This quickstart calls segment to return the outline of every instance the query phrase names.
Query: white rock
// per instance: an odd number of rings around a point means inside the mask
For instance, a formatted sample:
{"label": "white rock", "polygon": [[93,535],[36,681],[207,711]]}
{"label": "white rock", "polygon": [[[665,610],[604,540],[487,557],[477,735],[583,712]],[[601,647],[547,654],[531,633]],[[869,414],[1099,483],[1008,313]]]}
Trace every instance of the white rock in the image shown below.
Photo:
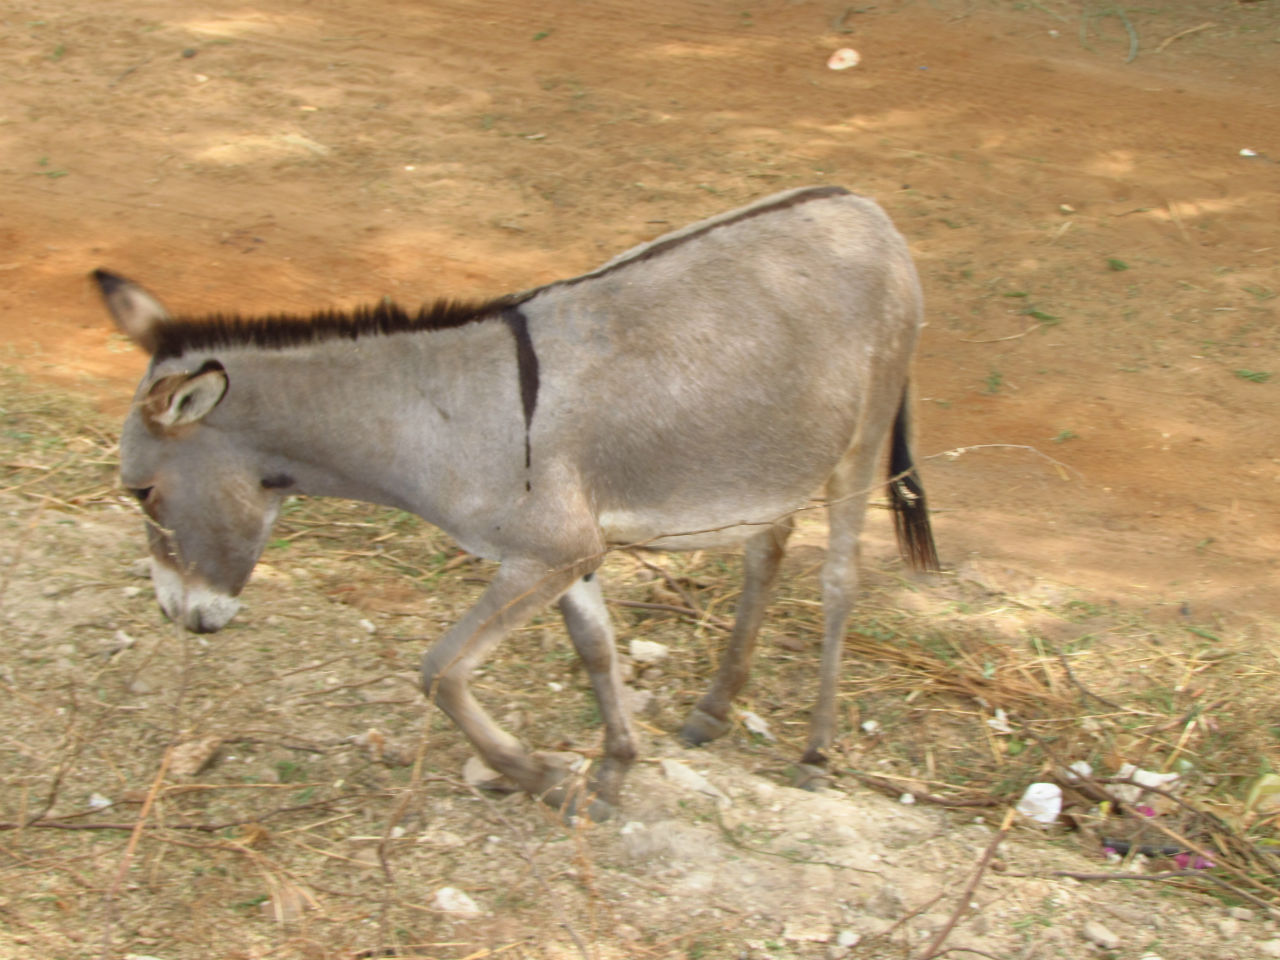
{"label": "white rock", "polygon": [[371,635],[375,634],[377,630],[376,625],[368,619],[358,619],[358,625],[367,633]]}
{"label": "white rock", "polygon": [[442,887],[436,892],[433,903],[436,908],[445,912],[466,915],[476,915],[481,912],[479,907],[465,892],[453,887]]}
{"label": "white rock", "polygon": [[727,795],[708,781],[700,774],[676,760],[668,759],[662,759],[661,764],[665,776],[673,782],[690,790],[715,798],[718,805],[726,807],[732,803]]}
{"label": "white rock", "polygon": [[1240,936],[1240,921],[1230,917],[1219,919],[1216,923],[1216,927],[1219,934],[1224,940],[1230,941],[1234,941]]}
{"label": "white rock", "polygon": [[96,810],[101,810],[113,806],[114,802],[100,793],[94,792],[88,797],[88,804],[91,809]]}
{"label": "white rock", "polygon": [[1280,958],[1280,937],[1259,943],[1259,951],[1265,956],[1273,958]]}
{"label": "white rock", "polygon": [[1114,950],[1120,946],[1121,938],[1099,922],[1094,920],[1088,920],[1083,926],[1081,933],[1084,939],[1108,950]]}
{"label": "white rock", "polygon": [[860,63],[860,54],[852,48],[841,48],[830,55],[827,62],[827,68],[837,71],[848,69]]}
{"label": "white rock", "polygon": [[776,742],[776,737],[772,732],[766,721],[755,713],[750,711],[742,711],[740,715],[746,729],[751,733],[761,737],[769,742]]}
{"label": "white rock", "polygon": [[1255,912],[1248,907],[1230,907],[1227,911],[1228,916],[1238,920],[1247,922],[1255,919]]}
{"label": "white rock", "polygon": [[851,930],[846,930],[841,931],[836,938],[836,944],[841,947],[847,948],[851,948],[857,945],[861,941],[861,936],[857,933]]}
{"label": "white rock", "polygon": [[669,647],[662,643],[633,638],[630,642],[629,648],[630,656],[633,662],[648,664],[656,663],[667,658],[669,654]]}

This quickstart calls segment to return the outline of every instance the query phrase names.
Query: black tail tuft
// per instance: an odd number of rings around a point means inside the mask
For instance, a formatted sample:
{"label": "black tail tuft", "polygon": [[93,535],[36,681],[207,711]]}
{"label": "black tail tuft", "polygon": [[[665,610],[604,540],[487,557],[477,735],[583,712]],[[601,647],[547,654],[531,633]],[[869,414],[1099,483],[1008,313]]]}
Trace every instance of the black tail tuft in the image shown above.
{"label": "black tail tuft", "polygon": [[915,469],[909,443],[909,419],[907,395],[905,389],[893,426],[889,463],[889,492],[898,544],[903,558],[916,570],[939,570],[940,566],[932,533],[925,493]]}

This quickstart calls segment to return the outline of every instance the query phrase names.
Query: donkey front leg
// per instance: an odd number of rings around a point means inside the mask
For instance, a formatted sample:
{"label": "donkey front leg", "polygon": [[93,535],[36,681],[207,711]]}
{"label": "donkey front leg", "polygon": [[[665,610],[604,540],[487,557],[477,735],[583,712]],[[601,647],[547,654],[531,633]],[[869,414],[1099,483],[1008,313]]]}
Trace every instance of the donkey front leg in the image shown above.
{"label": "donkey front leg", "polygon": [[597,574],[589,573],[578,581],[560,598],[559,605],[573,643],[588,672],[605,728],[604,758],[591,783],[598,797],[610,805],[618,802],[623,780],[637,753],[629,712],[623,700],[623,687],[613,631]]}
{"label": "donkey front leg", "polygon": [[569,770],[529,752],[517,739],[501,729],[478,703],[469,689],[467,678],[509,631],[522,623],[570,587],[581,574],[581,567],[571,562],[562,568],[549,569],[543,564],[531,561],[505,560],[486,592],[461,620],[429,648],[422,665],[423,688],[464,733],[487,765],[508,777],[527,792],[557,806],[564,800]]}

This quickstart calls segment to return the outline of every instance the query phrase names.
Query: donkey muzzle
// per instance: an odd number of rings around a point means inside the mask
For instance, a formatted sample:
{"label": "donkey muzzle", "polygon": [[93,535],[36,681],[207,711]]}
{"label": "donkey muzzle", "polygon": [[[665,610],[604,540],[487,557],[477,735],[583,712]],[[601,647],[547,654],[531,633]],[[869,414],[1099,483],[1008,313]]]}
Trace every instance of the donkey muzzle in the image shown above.
{"label": "donkey muzzle", "polygon": [[159,605],[169,618],[195,633],[210,633],[218,631],[232,619],[241,606],[238,599],[201,583],[188,581],[177,571],[167,565],[152,558],[151,577]]}

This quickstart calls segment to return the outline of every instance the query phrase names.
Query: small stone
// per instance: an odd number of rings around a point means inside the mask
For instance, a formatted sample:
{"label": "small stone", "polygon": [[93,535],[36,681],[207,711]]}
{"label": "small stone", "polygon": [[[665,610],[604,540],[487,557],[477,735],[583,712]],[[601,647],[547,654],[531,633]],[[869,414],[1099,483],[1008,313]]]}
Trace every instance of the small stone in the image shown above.
{"label": "small stone", "polygon": [[1259,950],[1265,956],[1273,958],[1280,958],[1280,937],[1259,943]]}
{"label": "small stone", "polygon": [[1220,936],[1223,940],[1233,941],[1239,937],[1240,933],[1240,921],[1232,917],[1226,917],[1218,920],[1215,925]]}
{"label": "small stone", "polygon": [[686,788],[715,798],[719,806],[731,806],[731,801],[726,794],[708,781],[700,774],[680,762],[670,759],[662,759],[661,764],[662,770],[668,779]]}
{"label": "small stone", "polygon": [[1249,908],[1236,906],[1230,908],[1226,911],[1228,916],[1237,920],[1248,922],[1255,919],[1255,912]]}
{"label": "small stone", "polygon": [[171,757],[170,770],[175,776],[187,777],[196,775],[208,766],[215,758],[222,742],[219,737],[211,736],[179,744],[174,750]]}
{"label": "small stone", "polygon": [[644,689],[637,689],[629,687],[623,687],[623,702],[628,712],[633,715],[640,715],[648,712],[653,705],[655,697],[652,691]]}
{"label": "small stone", "polygon": [[88,799],[88,804],[92,810],[101,810],[113,806],[114,801],[99,793],[95,792],[90,795]]}
{"label": "small stone", "polygon": [[377,629],[376,625],[368,619],[359,619],[358,624],[364,631],[370,635],[376,634]]}
{"label": "small stone", "polygon": [[1108,950],[1114,950],[1120,946],[1121,938],[1099,922],[1094,920],[1088,920],[1083,926],[1081,933],[1084,939]]}
{"label": "small stone", "polygon": [[629,650],[632,661],[636,663],[649,664],[656,663],[667,658],[669,654],[669,647],[660,642],[635,639],[630,642]]}
{"label": "small stone", "polygon": [[839,932],[836,938],[836,944],[841,947],[846,948],[851,948],[857,945],[861,941],[861,936],[857,933],[851,930],[846,929]]}
{"label": "small stone", "polygon": [[436,892],[433,903],[436,908],[445,912],[464,915],[478,915],[481,911],[477,904],[465,892],[453,887],[442,887]]}

